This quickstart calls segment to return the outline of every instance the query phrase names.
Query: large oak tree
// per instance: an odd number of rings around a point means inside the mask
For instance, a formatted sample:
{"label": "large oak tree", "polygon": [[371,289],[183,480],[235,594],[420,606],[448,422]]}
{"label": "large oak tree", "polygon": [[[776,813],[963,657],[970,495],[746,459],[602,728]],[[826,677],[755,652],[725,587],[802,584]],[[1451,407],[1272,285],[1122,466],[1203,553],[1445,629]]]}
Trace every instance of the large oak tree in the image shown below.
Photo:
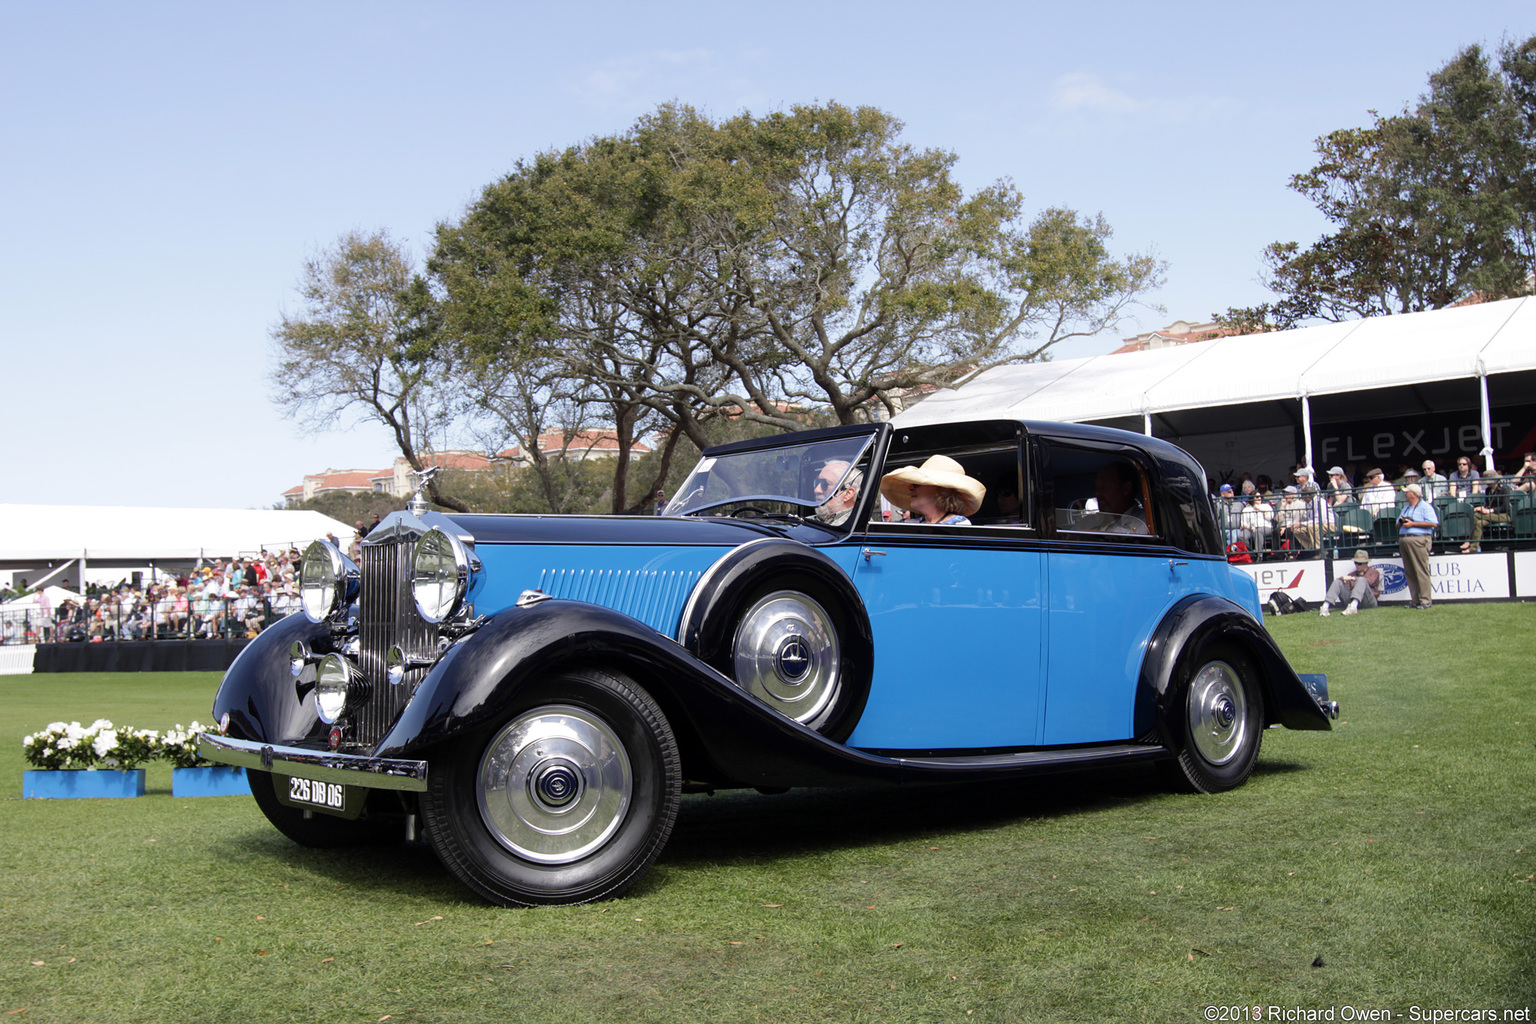
{"label": "large oak tree", "polygon": [[[912,392],[947,385],[1001,362],[1039,358],[1064,339],[1114,328],[1129,304],[1157,284],[1163,265],[1149,255],[1113,256],[1105,220],[1054,208],[1027,219],[1021,194],[1006,180],[967,196],[953,178],[954,154],[906,145],[899,121],[883,111],[831,104],[713,122],[685,106],[665,105],[623,134],[536,156],[489,186],[459,221],[441,225],[430,268],[447,297],[444,322],[459,348],[462,379],[485,417],[521,435],[536,427],[528,412],[562,407],[604,413],[600,428],[616,432],[621,448],[660,424],[669,444],[680,434],[703,446],[710,420],[737,416],[783,429],[804,425],[804,409],[824,408],[844,424],[894,410]],[[539,369],[522,375],[542,391],[532,404],[501,386],[519,364]],[[621,470],[612,495],[615,511],[631,504]]]}
{"label": "large oak tree", "polygon": [[1429,78],[1429,89],[1412,109],[1387,117],[1373,113],[1370,127],[1337,130],[1317,139],[1318,164],[1291,178],[1290,187],[1312,201],[1335,228],[1309,246],[1279,241],[1265,250],[1266,284],[1281,297],[1255,307],[1229,310],[1220,320],[1247,329],[1285,328],[1312,319],[1334,320],[1442,308],[1476,294],[1490,300],[1529,293],[1536,264],[1536,37],[1501,47],[1496,68],[1478,45],[1465,49]]}

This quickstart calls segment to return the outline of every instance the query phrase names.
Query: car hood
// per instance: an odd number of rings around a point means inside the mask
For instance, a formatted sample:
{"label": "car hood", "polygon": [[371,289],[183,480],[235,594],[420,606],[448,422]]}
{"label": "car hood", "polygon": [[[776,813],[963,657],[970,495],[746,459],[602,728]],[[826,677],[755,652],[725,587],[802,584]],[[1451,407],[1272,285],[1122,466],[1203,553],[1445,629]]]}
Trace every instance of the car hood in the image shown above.
{"label": "car hood", "polygon": [[768,520],[705,516],[693,517],[619,516],[493,515],[449,514],[449,518],[474,538],[476,544],[639,544],[665,546],[734,546],[763,536],[788,536],[808,542],[823,542],[833,539],[829,531],[813,526]]}

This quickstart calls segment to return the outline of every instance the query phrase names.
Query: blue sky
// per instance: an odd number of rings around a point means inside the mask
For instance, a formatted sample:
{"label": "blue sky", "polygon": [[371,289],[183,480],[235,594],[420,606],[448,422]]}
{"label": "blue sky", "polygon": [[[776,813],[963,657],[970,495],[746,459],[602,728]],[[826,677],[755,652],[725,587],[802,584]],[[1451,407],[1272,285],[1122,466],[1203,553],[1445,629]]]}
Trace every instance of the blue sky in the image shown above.
{"label": "blue sky", "polygon": [[[677,99],[718,118],[828,100],[881,107],[904,120],[909,143],[958,153],[957,175],[969,190],[1010,176],[1034,209],[1060,204],[1108,218],[1120,252],[1154,250],[1169,263],[1167,283],[1122,334],[1262,300],[1259,253],[1270,240],[1313,240],[1324,227],[1311,205],[1285,188],[1289,175],[1311,167],[1315,137],[1410,103],[1458,48],[1536,33],[1529,3],[1123,4],[777,2],[773,3],[91,3],[0,0],[0,356],[10,414],[1,502],[264,507],[312,470],[389,465],[390,437],[375,424],[306,435],[270,401],[271,325],[294,298],[302,261],[349,229],[385,229],[423,255],[435,223],[452,218],[519,158],[624,129],[660,102]],[[1111,350],[1119,336],[1059,347],[1058,359]]]}

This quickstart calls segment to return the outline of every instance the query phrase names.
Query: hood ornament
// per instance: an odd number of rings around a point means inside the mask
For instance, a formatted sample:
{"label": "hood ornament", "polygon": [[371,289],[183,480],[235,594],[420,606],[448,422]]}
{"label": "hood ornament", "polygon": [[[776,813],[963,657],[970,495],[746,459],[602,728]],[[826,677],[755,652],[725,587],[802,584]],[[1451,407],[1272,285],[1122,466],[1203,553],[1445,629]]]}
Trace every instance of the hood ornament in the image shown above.
{"label": "hood ornament", "polygon": [[425,492],[429,484],[441,471],[441,466],[428,466],[420,470],[414,470],[409,473],[415,484],[415,493],[408,501],[406,506],[411,515],[419,516],[430,510],[431,502],[425,497]]}

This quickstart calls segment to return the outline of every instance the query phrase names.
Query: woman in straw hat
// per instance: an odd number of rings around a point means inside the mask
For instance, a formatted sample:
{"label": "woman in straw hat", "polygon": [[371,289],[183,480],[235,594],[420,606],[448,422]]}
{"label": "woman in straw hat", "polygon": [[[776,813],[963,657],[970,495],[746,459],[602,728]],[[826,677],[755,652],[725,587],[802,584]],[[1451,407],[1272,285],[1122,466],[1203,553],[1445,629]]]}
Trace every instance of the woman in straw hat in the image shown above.
{"label": "woman in straw hat", "polygon": [[942,455],[935,455],[926,460],[920,467],[904,467],[885,475],[881,482],[881,494],[893,505],[916,514],[924,524],[949,525],[970,525],[969,515],[974,514],[981,505],[985,492],[984,485],[967,475],[959,462]]}

